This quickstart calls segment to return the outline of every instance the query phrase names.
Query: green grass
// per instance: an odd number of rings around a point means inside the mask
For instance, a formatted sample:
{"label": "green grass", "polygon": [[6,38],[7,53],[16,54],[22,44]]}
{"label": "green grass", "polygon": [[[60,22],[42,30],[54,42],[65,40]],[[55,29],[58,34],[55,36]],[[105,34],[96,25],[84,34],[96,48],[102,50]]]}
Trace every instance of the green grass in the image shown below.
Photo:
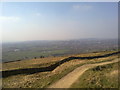
{"label": "green grass", "polygon": [[38,57],[42,56],[46,56],[44,57],[50,56],[56,54],[60,55],[65,54],[70,51],[66,50],[55,50],[53,51],[40,52],[32,51],[25,51],[11,52],[3,53],[3,55],[2,59],[6,61],[12,61],[21,59],[21,60],[25,58],[26,57],[31,58],[29,59],[36,57],[40,58]]}
{"label": "green grass", "polygon": [[98,66],[96,67],[86,71],[75,83],[70,87],[72,88],[118,88],[118,73],[112,73],[118,70],[118,63],[113,63],[115,64],[110,64],[102,66]]}

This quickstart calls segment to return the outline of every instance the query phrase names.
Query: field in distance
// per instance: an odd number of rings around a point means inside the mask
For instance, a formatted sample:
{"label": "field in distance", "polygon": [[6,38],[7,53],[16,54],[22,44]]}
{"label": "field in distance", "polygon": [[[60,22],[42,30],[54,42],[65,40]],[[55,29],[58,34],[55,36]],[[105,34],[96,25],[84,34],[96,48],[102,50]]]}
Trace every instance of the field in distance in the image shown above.
{"label": "field in distance", "polygon": [[3,43],[2,48],[2,62],[14,61],[19,60],[31,59],[36,58],[40,58],[41,56],[48,57],[64,56],[69,55],[78,54],[94,52],[105,51],[113,51],[118,49],[118,40],[116,39],[79,39],[81,40],[77,39],[79,40],[71,40],[48,41],[42,40],[44,41],[27,41],[23,42],[9,43]]}

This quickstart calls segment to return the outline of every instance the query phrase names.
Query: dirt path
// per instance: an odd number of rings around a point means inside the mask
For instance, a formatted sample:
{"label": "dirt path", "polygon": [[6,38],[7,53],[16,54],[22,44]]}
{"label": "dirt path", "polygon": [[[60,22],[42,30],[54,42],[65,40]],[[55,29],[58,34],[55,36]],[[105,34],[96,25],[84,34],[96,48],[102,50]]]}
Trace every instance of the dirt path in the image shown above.
{"label": "dirt path", "polygon": [[114,60],[105,62],[94,64],[87,64],[79,67],[74,70],[65,76],[55,83],[54,83],[47,88],[69,88],[81,75],[87,70],[96,66],[108,64],[117,62],[120,60],[116,59]]}

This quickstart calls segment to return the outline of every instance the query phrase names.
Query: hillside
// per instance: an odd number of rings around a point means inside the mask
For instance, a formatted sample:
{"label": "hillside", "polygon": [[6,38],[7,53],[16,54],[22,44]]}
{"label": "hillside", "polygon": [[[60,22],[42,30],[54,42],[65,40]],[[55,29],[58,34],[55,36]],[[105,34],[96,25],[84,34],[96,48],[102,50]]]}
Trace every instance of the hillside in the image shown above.
{"label": "hillside", "polygon": [[113,62],[115,63],[99,66],[95,67],[88,70],[84,73],[83,73],[81,77],[74,82],[70,88],[118,88],[119,85],[118,80],[118,62]]}
{"label": "hillside", "polygon": [[70,72],[74,70],[76,68],[86,64],[91,64],[98,63],[102,62],[111,61],[117,58],[118,58],[118,53],[115,52],[117,51],[108,51],[104,52],[100,52],[83,54],[72,55],[68,56],[50,57],[36,59],[26,60],[12,62],[4,63],[3,64],[2,72],[3,76],[3,88],[43,88],[47,87],[52,84],[54,83],[66,75]]}

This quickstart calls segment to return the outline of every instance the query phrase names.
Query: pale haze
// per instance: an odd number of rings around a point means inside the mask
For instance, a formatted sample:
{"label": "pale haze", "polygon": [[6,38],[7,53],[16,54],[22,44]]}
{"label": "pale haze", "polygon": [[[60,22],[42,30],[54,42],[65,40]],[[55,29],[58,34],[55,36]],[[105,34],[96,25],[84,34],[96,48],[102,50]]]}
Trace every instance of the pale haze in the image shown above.
{"label": "pale haze", "polygon": [[0,22],[2,22],[2,38],[3,42],[23,41],[38,40],[64,40],[90,38],[117,38],[118,36],[118,3],[116,2],[106,2],[102,3],[98,2],[88,2],[84,3],[80,2],[79,3],[67,2],[56,2],[58,3],[52,2],[5,2],[0,4],[2,6],[0,10],[2,10],[2,14],[0,14]]}

